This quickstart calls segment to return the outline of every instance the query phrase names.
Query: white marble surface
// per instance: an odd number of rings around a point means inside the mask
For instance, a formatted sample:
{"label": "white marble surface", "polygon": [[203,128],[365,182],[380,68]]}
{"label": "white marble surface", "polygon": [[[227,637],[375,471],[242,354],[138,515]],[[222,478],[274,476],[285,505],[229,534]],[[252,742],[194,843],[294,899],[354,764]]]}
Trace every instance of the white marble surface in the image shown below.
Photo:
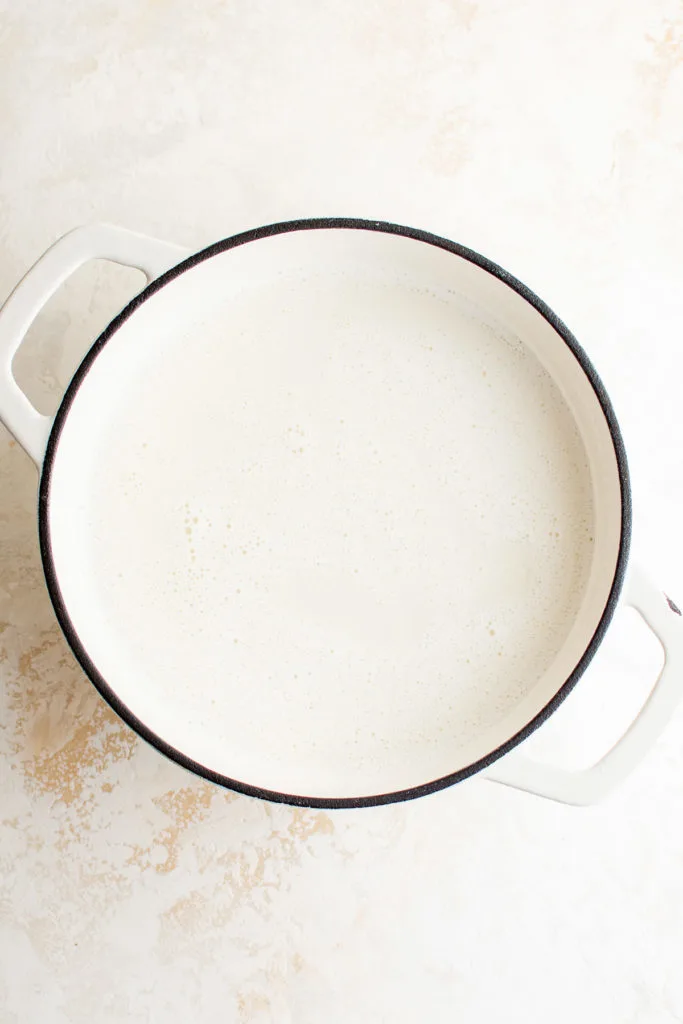
{"label": "white marble surface", "polygon": [[[387,218],[434,230],[477,248],[515,272],[551,304],[582,340],[611,391],[629,448],[636,502],[636,550],[673,597],[683,595],[683,425],[679,417],[683,356],[683,7],[668,0],[596,0],[563,6],[536,0],[438,0],[374,3],[177,0],[51,3],[0,4],[0,296],[59,234],[78,223],[104,219],[192,246],[271,220],[329,213]],[[564,808],[478,780],[413,804],[353,812],[306,812],[232,796],[195,780],[138,741],[99,701],[62,641],[41,578],[35,527],[36,472],[4,431],[0,445],[0,1016],[2,1024],[148,1022],[344,1024],[473,1021],[670,1024],[683,1020],[683,710],[633,778],[603,806],[586,810]],[[52,407],[87,344],[137,285],[132,274],[94,265],[75,274],[37,321],[17,363],[19,376],[42,403]],[[625,721],[653,675],[653,656],[626,620],[568,704],[534,741],[538,752],[570,762],[596,754]]]}

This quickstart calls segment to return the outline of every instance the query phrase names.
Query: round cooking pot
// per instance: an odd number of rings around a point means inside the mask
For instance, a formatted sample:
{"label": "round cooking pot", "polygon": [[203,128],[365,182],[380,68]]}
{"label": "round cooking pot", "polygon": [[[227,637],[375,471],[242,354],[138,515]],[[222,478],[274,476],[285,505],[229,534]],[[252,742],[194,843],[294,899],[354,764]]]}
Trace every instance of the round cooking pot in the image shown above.
{"label": "round cooking pot", "polygon": [[[200,776],[250,795],[302,805],[333,807],[370,805],[417,797],[483,772],[495,780],[565,802],[586,803],[599,798],[634,766],[662,729],[680,695],[683,634],[679,610],[628,563],[630,496],[625,450],[609,398],[580,345],[546,305],[510,274],[471,250],[425,232],[389,223],[344,219],[319,219],[276,224],[218,242],[198,253],[107,225],[79,228],[59,240],[23,279],[0,312],[0,411],[3,421],[40,468],[39,534],[46,581],[59,622],[78,661],[112,709],[157,749]],[[665,665],[646,704],[626,734],[597,765],[578,773],[542,765],[510,752],[559,707],[600,646],[619,600],[635,607],[665,647]],[[12,358],[33,319],[54,290],[77,266],[96,257],[142,269],[150,283],[101,333],[79,367],[54,418],[38,414],[12,378]]]}

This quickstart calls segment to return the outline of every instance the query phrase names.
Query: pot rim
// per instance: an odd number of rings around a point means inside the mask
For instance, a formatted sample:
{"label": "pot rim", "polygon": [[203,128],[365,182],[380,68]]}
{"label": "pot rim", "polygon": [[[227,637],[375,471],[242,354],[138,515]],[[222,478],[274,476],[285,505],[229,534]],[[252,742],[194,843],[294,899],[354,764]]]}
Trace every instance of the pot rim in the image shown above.
{"label": "pot rim", "polygon": [[[597,650],[613,617],[624,582],[628,560],[632,525],[630,481],[625,446],[609,396],[590,360],[576,338],[550,308],[528,287],[495,263],[472,249],[426,231],[390,222],[342,217],[323,217],[280,222],[243,232],[216,242],[177,264],[145,287],[109,324],[94,342],[77,369],[64,395],[54,420],[47,446],[39,487],[38,518],[40,551],[48,592],[61,628],[79,664],[103,698],[124,722],[161,753],[199,777],[242,794],[270,801],[304,807],[329,809],[368,807],[415,799],[451,786],[489,767],[533,733],[563,702],[586,670]],[[546,705],[515,735],[465,768],[408,789],[369,796],[333,798],[311,797],[268,790],[220,774],[190,758],[157,735],[128,708],[100,673],[88,654],[69,616],[59,585],[51,544],[49,521],[50,483],[52,469],[61,433],[78,390],[100,351],[121,326],[147,299],[187,270],[224,251],[260,239],[289,232],[322,229],[367,230],[399,235],[443,249],[468,261],[500,280],[516,292],[546,320],[574,355],[594,391],[610,431],[617,464],[621,495],[621,534],[615,570],[608,598],[600,620],[576,667]]]}

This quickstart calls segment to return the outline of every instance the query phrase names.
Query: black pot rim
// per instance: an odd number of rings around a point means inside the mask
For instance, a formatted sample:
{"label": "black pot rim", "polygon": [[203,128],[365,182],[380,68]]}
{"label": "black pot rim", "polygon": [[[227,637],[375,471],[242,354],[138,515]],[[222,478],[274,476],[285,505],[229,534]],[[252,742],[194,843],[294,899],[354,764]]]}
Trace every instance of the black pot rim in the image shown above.
{"label": "black pot rim", "polygon": [[[48,591],[60,626],[78,662],[103,698],[124,722],[161,753],[198,776],[239,793],[270,801],[305,807],[330,809],[374,806],[419,798],[460,782],[490,766],[534,732],[563,702],[587,668],[600,644],[613,616],[624,581],[631,539],[631,494],[626,452],[612,404],[598,375],[578,341],[551,309],[524,284],[492,261],[467,247],[425,231],[389,222],[339,217],[329,217],[280,222],[238,234],[217,242],[184,260],[152,282],[117,315],[95,341],[71,380],[56,415],[47,446],[39,488],[38,521],[41,557]],[[59,586],[50,539],[49,512],[51,475],[60,436],[70,409],[81,385],[100,351],[118,329],[147,299],[187,270],[221,252],[256,240],[283,233],[319,229],[366,230],[404,236],[445,250],[471,262],[508,285],[541,314],[572,352],[592,386],[609,427],[617,462],[621,493],[621,534],[615,573],[606,606],[595,631],[577,666],[543,709],[510,739],[468,766],[445,776],[407,789],[369,796],[336,798],[311,797],[268,790],[223,775],[190,758],[160,738],[127,707],[100,673],[88,654],[70,618]]]}

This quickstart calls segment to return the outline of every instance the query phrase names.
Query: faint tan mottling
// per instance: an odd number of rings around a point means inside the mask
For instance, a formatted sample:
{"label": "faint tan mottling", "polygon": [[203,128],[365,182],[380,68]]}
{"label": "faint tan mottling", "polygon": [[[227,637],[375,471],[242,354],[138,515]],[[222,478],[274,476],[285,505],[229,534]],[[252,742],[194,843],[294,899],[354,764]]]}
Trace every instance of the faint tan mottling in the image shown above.
{"label": "faint tan mottling", "polygon": [[469,0],[448,0],[448,6],[452,11],[454,23],[467,29],[471,29],[478,10],[478,4]]}
{"label": "faint tan mottling", "polygon": [[98,62],[95,56],[86,56],[74,61],[64,69],[64,80],[73,86],[80,85],[83,79],[97,71],[98,67]]}
{"label": "faint tan mottling", "polygon": [[240,1022],[247,1024],[259,1019],[263,1019],[262,1014],[269,1010],[271,1003],[270,999],[258,993],[251,992],[247,994],[240,994],[237,1001]]}
{"label": "faint tan mottling", "polygon": [[[215,787],[208,783],[197,780],[182,788],[168,791],[160,796],[154,798],[154,803],[171,822],[154,836],[154,840],[148,847],[135,847],[128,862],[144,869],[152,867],[159,874],[169,873],[177,866],[180,839],[184,830],[191,825],[198,824],[207,817],[213,799],[232,799],[230,794],[220,794]],[[157,863],[152,857],[153,850],[158,847],[164,848],[166,857]]]}
{"label": "faint tan mottling", "polygon": [[296,808],[291,811],[291,819],[288,829],[289,834],[294,837],[305,840],[314,835],[331,835],[335,832],[333,822],[328,813],[308,811],[304,809]]}
{"label": "faint tan mottling", "polygon": [[436,174],[450,176],[455,176],[468,161],[470,140],[475,134],[465,110],[456,108],[448,112],[440,121],[432,135],[427,156],[427,161],[431,170]]}
{"label": "faint tan mottling", "polygon": [[162,926],[172,925],[186,932],[194,932],[202,920],[202,913],[206,904],[206,899],[199,891],[195,891],[178,899],[172,905],[162,916]]}
{"label": "faint tan mottling", "polygon": [[[15,749],[28,782],[39,791],[70,804],[81,797],[86,773],[102,774],[111,762],[130,757],[138,741],[136,737],[102,701],[75,665],[58,628],[54,625],[41,640],[18,657],[18,676],[10,691],[10,708],[15,714]],[[59,682],[58,691],[53,693],[45,684],[54,671]]]}
{"label": "faint tan mottling", "polygon": [[77,719],[71,738],[55,752],[36,755],[25,767],[28,778],[44,792],[48,792],[68,804],[79,798],[83,790],[83,776],[89,769],[96,774],[104,773],[111,762],[130,758],[138,741],[129,728],[116,719],[113,713],[100,702],[86,721],[79,724]]}
{"label": "faint tan mottling", "polygon": [[642,77],[650,92],[649,101],[651,116],[655,122],[659,119],[665,92],[673,75],[683,64],[683,18],[672,21],[666,21],[660,33],[653,35],[648,34],[647,39],[651,49],[651,58],[640,67]]}

